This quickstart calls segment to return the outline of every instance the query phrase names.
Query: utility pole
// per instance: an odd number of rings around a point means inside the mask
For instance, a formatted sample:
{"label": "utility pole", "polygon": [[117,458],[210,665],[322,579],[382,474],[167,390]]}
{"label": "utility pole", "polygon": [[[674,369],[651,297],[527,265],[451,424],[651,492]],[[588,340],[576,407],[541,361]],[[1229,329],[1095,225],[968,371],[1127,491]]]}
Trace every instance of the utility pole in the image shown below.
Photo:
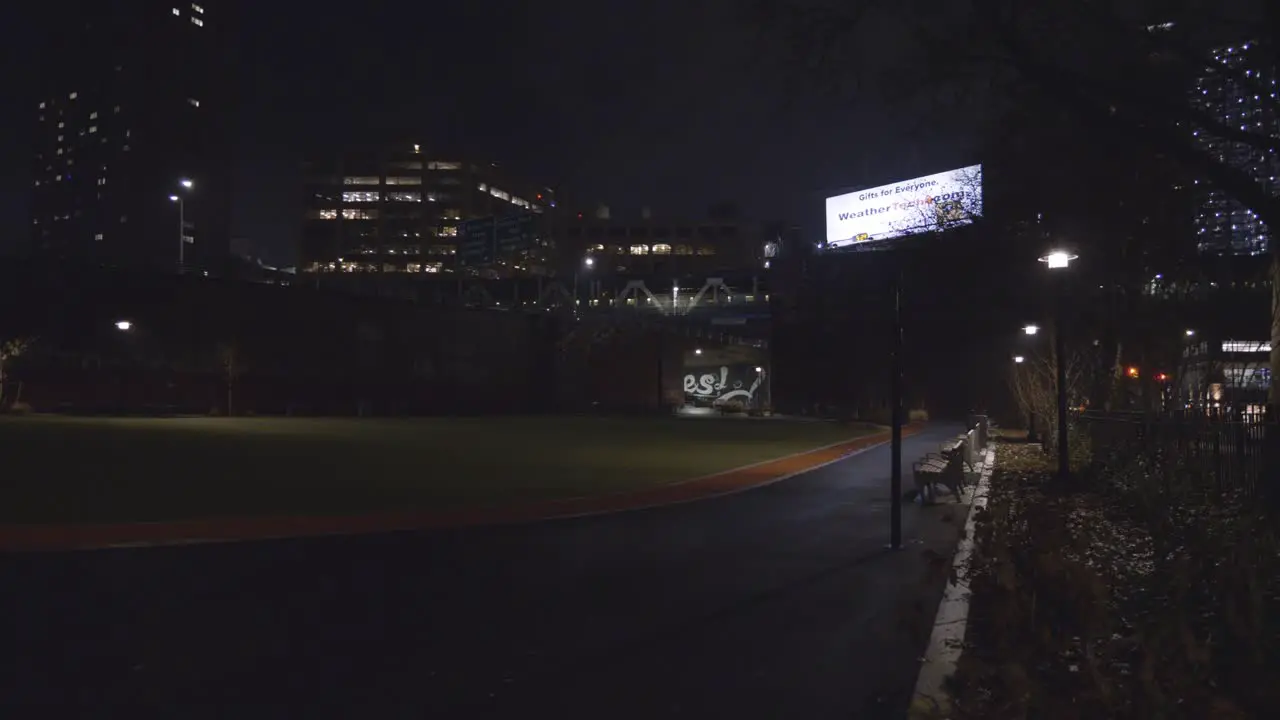
{"label": "utility pole", "polygon": [[902,496],[901,477],[902,473],[903,375],[903,335],[901,310],[902,272],[899,259],[895,255],[892,274],[893,314],[893,325],[891,347],[891,476],[891,530],[890,547],[895,550],[902,549]]}

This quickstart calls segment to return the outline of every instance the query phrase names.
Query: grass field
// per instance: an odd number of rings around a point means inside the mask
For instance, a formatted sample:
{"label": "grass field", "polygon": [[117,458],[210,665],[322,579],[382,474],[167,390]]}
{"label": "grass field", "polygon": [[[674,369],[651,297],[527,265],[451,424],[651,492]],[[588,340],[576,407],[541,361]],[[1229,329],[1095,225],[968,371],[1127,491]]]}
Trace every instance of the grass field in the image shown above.
{"label": "grass field", "polygon": [[35,416],[0,418],[0,524],[152,521],[247,515],[344,514],[388,510],[472,508],[631,490],[672,483],[845,440],[876,431],[874,426],[776,421],[658,418],[491,418],[394,420],[213,418],[113,419]]}

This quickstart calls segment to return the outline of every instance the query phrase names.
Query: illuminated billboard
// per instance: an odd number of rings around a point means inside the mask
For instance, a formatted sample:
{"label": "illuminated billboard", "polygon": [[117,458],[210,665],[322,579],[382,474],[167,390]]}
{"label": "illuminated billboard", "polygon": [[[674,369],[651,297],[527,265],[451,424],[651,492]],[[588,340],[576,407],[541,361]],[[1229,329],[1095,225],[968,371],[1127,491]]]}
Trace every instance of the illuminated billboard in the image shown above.
{"label": "illuminated billboard", "polygon": [[975,165],[878,187],[851,192],[826,199],[826,234],[828,247],[837,248],[966,225],[982,215],[982,165]]}

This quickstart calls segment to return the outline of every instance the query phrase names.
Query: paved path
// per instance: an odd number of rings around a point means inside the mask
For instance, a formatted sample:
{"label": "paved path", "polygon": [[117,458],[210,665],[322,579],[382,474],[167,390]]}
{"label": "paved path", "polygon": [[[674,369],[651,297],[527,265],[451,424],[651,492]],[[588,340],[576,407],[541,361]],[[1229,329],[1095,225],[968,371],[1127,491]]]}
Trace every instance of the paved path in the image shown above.
{"label": "paved path", "polygon": [[[70,716],[279,717],[849,718],[901,717],[949,564],[929,557],[949,551],[965,518],[951,507],[906,507],[907,552],[887,553],[888,447],[881,446],[794,479],[728,497],[649,511],[509,527],[200,546],[10,556],[0,559],[0,623],[7,625],[0,669],[0,717]],[[936,425],[905,441],[907,463],[960,429]]]}

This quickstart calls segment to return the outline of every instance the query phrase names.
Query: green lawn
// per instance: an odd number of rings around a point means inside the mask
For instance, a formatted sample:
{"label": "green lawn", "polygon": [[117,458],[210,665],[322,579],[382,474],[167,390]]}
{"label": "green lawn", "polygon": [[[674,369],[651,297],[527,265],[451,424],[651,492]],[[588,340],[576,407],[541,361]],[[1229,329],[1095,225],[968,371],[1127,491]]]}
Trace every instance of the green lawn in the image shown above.
{"label": "green lawn", "polygon": [[253,514],[336,514],[383,510],[440,509],[497,505],[629,490],[675,482],[844,440],[876,430],[873,426],[775,421],[657,418],[493,418],[392,420],[167,418],[163,419],[0,417],[0,524],[17,523],[142,521]]}

